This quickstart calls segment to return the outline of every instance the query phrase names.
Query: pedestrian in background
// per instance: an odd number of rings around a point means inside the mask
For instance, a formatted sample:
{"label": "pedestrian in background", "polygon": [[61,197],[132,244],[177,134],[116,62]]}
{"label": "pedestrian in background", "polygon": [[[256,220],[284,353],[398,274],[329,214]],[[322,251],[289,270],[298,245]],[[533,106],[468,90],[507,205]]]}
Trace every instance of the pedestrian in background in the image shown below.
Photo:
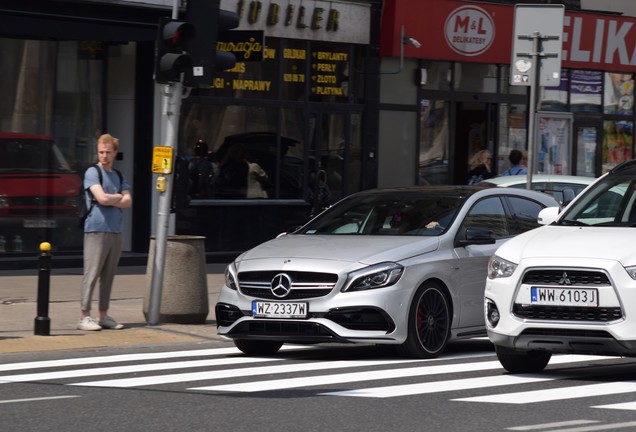
{"label": "pedestrian in background", "polygon": [[476,184],[485,179],[493,178],[495,174],[492,169],[492,155],[489,150],[485,149],[479,151],[473,155],[469,162],[470,170],[468,174],[468,179],[467,183],[470,185]]}
{"label": "pedestrian in background", "polygon": [[520,150],[512,149],[509,155],[509,160],[512,166],[507,170],[500,175],[504,176],[519,175],[526,175],[527,171],[526,167],[522,165],[523,154]]}
{"label": "pedestrian in background", "polygon": [[[118,323],[108,315],[109,305],[113,282],[122,247],[123,209],[132,207],[132,198],[129,185],[113,166],[119,147],[119,140],[108,133],[99,137],[97,144],[98,164],[87,169],[84,176],[83,186],[88,199],[92,199],[94,204],[85,222],[84,229],[84,248],[83,252],[84,270],[81,288],[81,315],[77,327],[81,330],[122,329],[123,325]],[[92,293],[98,280],[100,284],[99,295],[99,321],[91,316]]]}

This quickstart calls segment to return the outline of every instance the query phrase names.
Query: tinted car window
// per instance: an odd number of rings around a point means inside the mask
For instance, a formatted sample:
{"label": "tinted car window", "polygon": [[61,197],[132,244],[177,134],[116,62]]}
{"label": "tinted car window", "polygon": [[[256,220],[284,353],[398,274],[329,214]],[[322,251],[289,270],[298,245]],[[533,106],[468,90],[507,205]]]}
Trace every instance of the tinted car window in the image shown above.
{"label": "tinted car window", "polygon": [[[326,211],[303,229],[300,233],[307,234],[351,234],[374,235],[418,235],[429,236],[440,235],[453,219],[463,200],[457,197],[429,194],[398,194],[391,195],[365,195],[352,197]],[[426,225],[432,222],[439,223],[439,228],[427,228]]]}
{"label": "tinted car window", "polygon": [[464,221],[464,228],[478,228],[487,229],[493,232],[495,238],[509,237],[510,233],[509,225],[503,205],[499,197],[489,197],[479,201],[471,208]]}
{"label": "tinted car window", "polygon": [[513,222],[511,229],[512,234],[516,235],[540,226],[537,221],[538,214],[543,207],[538,203],[534,201],[517,197],[509,197],[507,198],[512,215]]}

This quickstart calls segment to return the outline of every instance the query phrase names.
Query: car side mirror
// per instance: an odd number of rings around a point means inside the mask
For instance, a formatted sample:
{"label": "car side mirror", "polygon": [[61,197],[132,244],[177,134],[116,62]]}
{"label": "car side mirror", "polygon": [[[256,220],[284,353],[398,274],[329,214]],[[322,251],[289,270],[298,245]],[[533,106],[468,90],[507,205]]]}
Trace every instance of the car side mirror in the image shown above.
{"label": "car side mirror", "polygon": [[560,212],[560,207],[549,207],[542,209],[539,213],[537,217],[537,221],[539,225],[548,225],[554,222],[557,218]]}
{"label": "car side mirror", "polygon": [[463,239],[458,240],[458,246],[479,245],[492,244],[496,243],[493,231],[488,229],[482,228],[473,227],[471,228],[465,228],[464,233]]}
{"label": "car side mirror", "polygon": [[575,194],[573,189],[569,188],[566,188],[562,190],[563,196],[563,200],[562,204],[564,207],[568,205],[575,198]]}

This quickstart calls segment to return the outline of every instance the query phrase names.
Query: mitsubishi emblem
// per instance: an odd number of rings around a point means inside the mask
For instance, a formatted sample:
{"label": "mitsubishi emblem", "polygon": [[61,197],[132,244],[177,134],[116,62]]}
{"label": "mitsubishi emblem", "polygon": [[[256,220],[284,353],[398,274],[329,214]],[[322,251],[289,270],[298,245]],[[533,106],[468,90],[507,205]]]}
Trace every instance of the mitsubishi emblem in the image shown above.
{"label": "mitsubishi emblem", "polygon": [[563,273],[560,280],[559,279],[558,284],[563,285],[571,285],[572,283],[569,278],[566,272],[563,272]]}

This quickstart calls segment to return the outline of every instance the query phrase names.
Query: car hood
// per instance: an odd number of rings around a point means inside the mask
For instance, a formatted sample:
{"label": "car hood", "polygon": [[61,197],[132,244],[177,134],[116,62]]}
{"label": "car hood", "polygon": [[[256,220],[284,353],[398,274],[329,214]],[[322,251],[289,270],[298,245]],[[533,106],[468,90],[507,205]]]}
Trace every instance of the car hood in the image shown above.
{"label": "car hood", "polygon": [[253,260],[279,258],[287,258],[341,261],[348,263],[357,262],[364,264],[373,264],[386,261],[398,262],[404,259],[417,255],[429,253],[439,249],[439,237],[391,236],[324,235],[312,235],[290,234],[268,241],[244,253],[238,260]]}
{"label": "car hood", "polygon": [[545,226],[522,234],[510,240],[500,247],[495,254],[518,264],[521,259],[536,258],[571,258],[575,259],[598,258],[615,260],[625,265],[631,265],[636,264],[636,251],[633,246],[636,242],[636,228],[622,227],[583,227],[561,226]]}

